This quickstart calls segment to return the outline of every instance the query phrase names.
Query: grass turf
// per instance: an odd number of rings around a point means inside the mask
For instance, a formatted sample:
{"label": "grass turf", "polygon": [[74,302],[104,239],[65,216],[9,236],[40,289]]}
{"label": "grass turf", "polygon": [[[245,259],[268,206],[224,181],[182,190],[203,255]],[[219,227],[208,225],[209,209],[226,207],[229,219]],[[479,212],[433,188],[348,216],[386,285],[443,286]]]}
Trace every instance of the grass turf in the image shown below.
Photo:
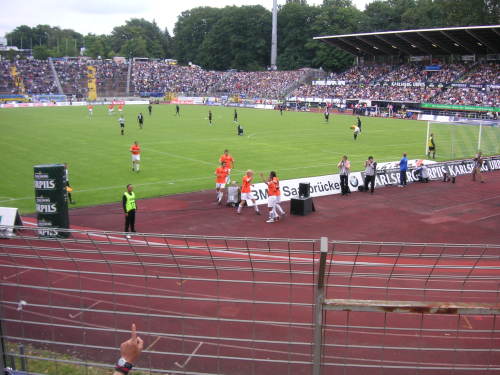
{"label": "grass turf", "polygon": [[[354,142],[351,127],[356,117],[344,115],[331,115],[329,123],[325,123],[322,114],[286,112],[281,117],[278,111],[238,109],[239,120],[246,134],[238,138],[233,120],[233,108],[194,106],[181,106],[181,117],[175,117],[175,107],[171,105],[153,105],[153,114],[149,116],[145,105],[126,105],[124,111],[126,122],[125,135],[121,137],[118,122],[118,115],[108,116],[106,106],[95,106],[92,120],[88,117],[86,107],[0,109],[0,123],[1,145],[4,157],[4,178],[0,190],[0,206],[19,207],[22,213],[32,213],[34,208],[33,166],[37,164],[68,162],[75,206],[85,206],[119,201],[127,183],[133,184],[138,198],[149,197],[214,188],[214,172],[221,154],[226,147],[236,160],[232,178],[239,181],[244,170],[249,168],[266,174],[271,170],[276,170],[280,178],[284,179],[337,173],[336,165],[342,155],[348,155],[354,170],[361,170],[368,155],[373,155],[377,161],[397,161],[405,151],[410,159],[424,157],[426,122],[375,118],[362,118],[363,123],[361,135]],[[132,173],[129,148],[136,139],[142,148],[140,173]],[[145,118],[144,130],[139,129],[136,118],[141,110]],[[213,111],[214,125],[208,125],[208,109]],[[436,137],[438,159],[443,156],[439,154],[439,136]]]}

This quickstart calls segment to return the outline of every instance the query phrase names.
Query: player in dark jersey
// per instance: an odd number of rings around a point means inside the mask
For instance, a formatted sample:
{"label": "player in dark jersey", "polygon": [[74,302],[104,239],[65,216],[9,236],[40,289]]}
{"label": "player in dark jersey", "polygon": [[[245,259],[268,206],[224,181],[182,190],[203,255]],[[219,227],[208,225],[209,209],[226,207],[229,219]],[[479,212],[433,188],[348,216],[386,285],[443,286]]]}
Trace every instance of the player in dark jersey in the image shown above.
{"label": "player in dark jersey", "polygon": [[152,107],[151,102],[148,106],[149,115],[151,116],[152,112]]}
{"label": "player in dark jersey", "polygon": [[212,125],[212,114],[211,110],[209,110],[208,115],[209,125]]}
{"label": "player in dark jersey", "polygon": [[175,115],[180,117],[180,107],[177,103],[176,107],[176,111]]}
{"label": "player in dark jersey", "polygon": [[139,114],[137,118],[138,124],[141,130],[142,128],[143,130],[144,118],[142,112],[140,113]]}
{"label": "player in dark jersey", "polygon": [[234,111],[233,122],[238,122],[238,114],[236,108]]}

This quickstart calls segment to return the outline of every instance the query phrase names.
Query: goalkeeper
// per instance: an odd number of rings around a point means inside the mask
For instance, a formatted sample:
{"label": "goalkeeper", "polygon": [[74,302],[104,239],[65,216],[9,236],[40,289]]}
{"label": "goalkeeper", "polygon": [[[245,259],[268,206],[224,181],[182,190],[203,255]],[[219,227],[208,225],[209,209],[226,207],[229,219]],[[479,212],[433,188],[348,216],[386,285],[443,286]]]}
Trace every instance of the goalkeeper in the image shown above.
{"label": "goalkeeper", "polygon": [[428,140],[428,151],[427,155],[429,158],[432,151],[432,158],[435,159],[435,156],[436,146],[433,133],[431,133]]}

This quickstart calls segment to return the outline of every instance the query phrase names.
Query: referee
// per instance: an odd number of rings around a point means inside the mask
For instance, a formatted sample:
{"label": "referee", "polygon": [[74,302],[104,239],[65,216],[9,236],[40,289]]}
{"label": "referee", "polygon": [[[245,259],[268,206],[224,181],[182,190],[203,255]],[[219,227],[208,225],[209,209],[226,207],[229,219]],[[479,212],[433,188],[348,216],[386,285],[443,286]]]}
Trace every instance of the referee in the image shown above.
{"label": "referee", "polygon": [[123,116],[124,115],[121,115],[118,121],[120,126],[121,135],[123,136],[124,135],[125,125],[125,120]]}
{"label": "referee", "polygon": [[[137,207],[136,202],[135,194],[133,191],[133,187],[130,183],[127,186],[127,191],[123,193],[122,204],[125,215],[125,228],[124,232],[131,232],[135,232],[135,216]],[[126,238],[131,238],[128,234]]]}

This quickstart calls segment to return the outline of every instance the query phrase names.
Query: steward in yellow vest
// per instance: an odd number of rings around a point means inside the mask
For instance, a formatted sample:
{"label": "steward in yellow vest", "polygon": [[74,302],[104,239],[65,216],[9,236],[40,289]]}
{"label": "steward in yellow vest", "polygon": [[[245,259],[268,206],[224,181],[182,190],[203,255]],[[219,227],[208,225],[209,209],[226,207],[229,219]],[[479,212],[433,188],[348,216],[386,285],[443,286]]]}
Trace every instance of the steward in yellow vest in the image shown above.
{"label": "steward in yellow vest", "polygon": [[[127,191],[123,193],[122,204],[125,215],[125,228],[124,232],[131,232],[135,232],[135,215],[137,207],[136,204],[136,199],[135,194],[133,191],[133,187],[130,183],[127,186]],[[126,238],[131,238],[128,234]]]}

